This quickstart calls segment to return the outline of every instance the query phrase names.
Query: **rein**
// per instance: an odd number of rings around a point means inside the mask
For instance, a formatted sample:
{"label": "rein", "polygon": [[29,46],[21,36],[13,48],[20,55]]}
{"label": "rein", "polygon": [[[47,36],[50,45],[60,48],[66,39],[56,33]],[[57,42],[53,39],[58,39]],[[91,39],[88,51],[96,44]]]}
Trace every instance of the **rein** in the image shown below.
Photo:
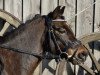
{"label": "rein", "polygon": [[[59,56],[51,54],[50,52],[48,56],[46,53],[42,54],[35,53],[31,53],[27,51],[25,51],[22,49],[17,49],[6,46],[2,45],[0,45],[1,48],[5,48],[5,49],[9,51],[13,51],[18,53],[25,54],[29,55],[34,56],[40,59],[58,59],[59,57]],[[10,50],[8,50],[8,49],[9,49]]]}

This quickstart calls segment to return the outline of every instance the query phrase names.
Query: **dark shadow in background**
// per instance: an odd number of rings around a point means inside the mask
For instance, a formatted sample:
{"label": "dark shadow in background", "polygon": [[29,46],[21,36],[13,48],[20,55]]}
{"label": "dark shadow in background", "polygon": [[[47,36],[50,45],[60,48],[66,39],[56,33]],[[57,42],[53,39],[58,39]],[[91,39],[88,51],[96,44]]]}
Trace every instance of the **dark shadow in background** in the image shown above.
{"label": "dark shadow in background", "polygon": [[0,18],[0,32],[4,26],[4,23],[7,21],[4,21],[4,20]]}
{"label": "dark shadow in background", "polygon": [[[44,63],[42,64],[46,64],[42,66],[42,73],[46,68],[53,74],[55,74],[56,69],[55,71],[51,66],[50,68],[49,63],[51,60],[44,59],[42,62]],[[73,71],[70,63],[66,61],[66,69],[64,70],[66,70],[68,75],[74,75],[74,72]]]}
{"label": "dark shadow in background", "polygon": [[66,67],[67,75],[74,75],[74,73],[71,66],[71,63],[67,62],[66,63]]}
{"label": "dark shadow in background", "polygon": [[79,66],[78,73],[77,75],[84,75],[84,69],[80,67]]}
{"label": "dark shadow in background", "polygon": [[[3,29],[4,25],[6,22],[6,21],[0,18],[0,31]],[[10,25],[5,32],[4,36],[6,33],[7,35],[7,33],[12,31],[13,30],[13,26],[11,25]]]}
{"label": "dark shadow in background", "polygon": [[90,42],[89,45],[90,49],[94,49],[100,51],[100,41],[93,41],[95,42]]}
{"label": "dark shadow in background", "polygon": [[51,67],[49,66],[49,62],[52,60],[43,59],[42,62],[43,66],[42,67],[42,72],[47,68],[53,75],[55,72],[55,70]]}

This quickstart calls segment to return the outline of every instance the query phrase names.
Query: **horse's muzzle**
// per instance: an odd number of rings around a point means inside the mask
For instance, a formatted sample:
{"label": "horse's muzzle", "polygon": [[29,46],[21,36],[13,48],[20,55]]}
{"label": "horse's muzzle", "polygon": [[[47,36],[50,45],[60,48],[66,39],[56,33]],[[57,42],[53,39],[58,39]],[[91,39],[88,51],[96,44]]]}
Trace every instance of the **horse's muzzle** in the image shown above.
{"label": "horse's muzzle", "polygon": [[75,65],[85,62],[88,55],[88,53],[86,52],[82,52],[84,53],[79,53],[79,54],[69,58],[69,61],[73,64]]}
{"label": "horse's muzzle", "polygon": [[88,53],[83,52],[83,53],[78,54],[77,57],[81,62],[85,62],[86,58],[88,54]]}

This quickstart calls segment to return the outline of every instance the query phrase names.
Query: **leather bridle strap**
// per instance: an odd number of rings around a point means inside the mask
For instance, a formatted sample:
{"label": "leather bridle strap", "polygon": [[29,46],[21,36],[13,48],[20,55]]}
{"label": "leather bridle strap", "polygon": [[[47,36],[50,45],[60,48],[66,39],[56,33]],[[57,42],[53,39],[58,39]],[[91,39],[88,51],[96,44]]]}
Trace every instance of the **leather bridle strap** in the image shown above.
{"label": "leather bridle strap", "polygon": [[59,56],[54,54],[54,55],[50,53],[48,54],[50,55],[46,55],[44,52],[44,54],[42,53],[38,54],[40,53],[31,53],[26,51],[22,49],[12,48],[7,46],[1,45],[0,44],[0,48],[4,48],[6,50],[15,52],[23,54],[25,54],[29,55],[34,56],[40,59],[59,59]]}
{"label": "leather bridle strap", "polygon": [[[57,42],[56,36],[55,35],[53,31],[54,31],[52,27],[52,18],[51,20],[48,16],[44,16],[46,22],[46,26],[48,30],[47,29],[48,34],[48,38],[49,42],[48,40],[49,46],[50,47],[51,47],[50,41],[52,40],[55,46],[56,50],[60,50],[58,51],[61,52],[61,50]],[[49,49],[49,51],[46,52],[49,52],[50,51],[50,48],[48,48],[47,51]]]}

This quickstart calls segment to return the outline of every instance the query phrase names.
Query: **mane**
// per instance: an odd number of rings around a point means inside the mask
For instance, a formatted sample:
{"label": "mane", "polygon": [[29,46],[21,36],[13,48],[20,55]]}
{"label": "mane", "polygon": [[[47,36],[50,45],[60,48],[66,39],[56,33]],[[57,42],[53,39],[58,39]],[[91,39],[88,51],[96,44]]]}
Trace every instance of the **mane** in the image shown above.
{"label": "mane", "polygon": [[3,41],[4,39],[3,43],[4,42],[8,40],[8,39],[10,35],[10,39],[12,39],[18,35],[20,31],[20,35],[23,31],[24,33],[24,31],[30,22],[31,23],[33,21],[37,21],[38,19],[42,17],[42,15],[41,17],[38,13],[37,15],[35,15],[32,19],[28,20],[24,23],[22,23],[22,24],[18,26],[19,27],[12,30],[11,31],[6,33],[3,37]]}

